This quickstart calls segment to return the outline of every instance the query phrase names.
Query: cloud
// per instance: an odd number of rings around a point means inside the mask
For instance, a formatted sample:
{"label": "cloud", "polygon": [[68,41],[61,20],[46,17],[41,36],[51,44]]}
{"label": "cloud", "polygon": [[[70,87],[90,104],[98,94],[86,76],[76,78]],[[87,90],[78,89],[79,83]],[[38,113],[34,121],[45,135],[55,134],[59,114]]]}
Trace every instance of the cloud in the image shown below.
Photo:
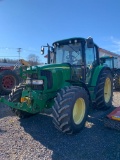
{"label": "cloud", "polygon": [[112,44],[112,48],[115,53],[120,53],[120,39],[117,39],[112,36],[111,35],[110,40]]}

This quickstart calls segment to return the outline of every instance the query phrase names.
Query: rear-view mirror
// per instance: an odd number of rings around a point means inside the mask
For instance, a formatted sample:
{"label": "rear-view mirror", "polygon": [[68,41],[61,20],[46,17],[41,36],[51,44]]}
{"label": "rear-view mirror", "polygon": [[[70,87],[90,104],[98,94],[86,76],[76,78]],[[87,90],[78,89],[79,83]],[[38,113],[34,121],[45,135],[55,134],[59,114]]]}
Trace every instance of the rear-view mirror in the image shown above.
{"label": "rear-view mirror", "polygon": [[88,49],[89,48],[93,48],[94,47],[94,43],[92,38],[90,37],[86,39]]}
{"label": "rear-view mirror", "polygon": [[44,47],[41,47],[41,53],[43,56],[44,52]]}

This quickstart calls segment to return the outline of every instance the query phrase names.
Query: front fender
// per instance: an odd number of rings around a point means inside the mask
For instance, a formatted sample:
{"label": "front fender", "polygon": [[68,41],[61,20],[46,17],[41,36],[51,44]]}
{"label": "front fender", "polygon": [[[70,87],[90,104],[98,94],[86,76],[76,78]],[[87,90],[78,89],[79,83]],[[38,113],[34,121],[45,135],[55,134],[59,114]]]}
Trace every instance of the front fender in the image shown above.
{"label": "front fender", "polygon": [[69,82],[69,85],[77,86],[81,87],[85,89],[89,97],[90,102],[91,102],[91,98],[90,93],[88,87],[83,81],[78,81],[68,80],[65,82]]}

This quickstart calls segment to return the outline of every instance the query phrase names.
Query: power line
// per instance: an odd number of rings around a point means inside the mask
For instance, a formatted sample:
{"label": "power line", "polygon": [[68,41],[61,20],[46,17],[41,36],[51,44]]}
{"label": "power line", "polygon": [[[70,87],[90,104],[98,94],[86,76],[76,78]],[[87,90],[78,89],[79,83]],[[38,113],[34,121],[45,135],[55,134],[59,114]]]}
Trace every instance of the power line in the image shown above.
{"label": "power line", "polygon": [[[15,48],[7,47],[0,47],[0,50],[14,50],[19,49],[19,48]],[[39,53],[41,51],[36,50],[32,50],[26,49],[20,48],[21,49],[22,49],[23,53],[25,51],[30,52],[34,52]]]}
{"label": "power line", "polygon": [[19,61],[20,59],[21,47],[20,49],[19,47],[17,52],[19,53]]}
{"label": "power line", "polygon": [[1,57],[19,57],[17,56],[0,56]]}

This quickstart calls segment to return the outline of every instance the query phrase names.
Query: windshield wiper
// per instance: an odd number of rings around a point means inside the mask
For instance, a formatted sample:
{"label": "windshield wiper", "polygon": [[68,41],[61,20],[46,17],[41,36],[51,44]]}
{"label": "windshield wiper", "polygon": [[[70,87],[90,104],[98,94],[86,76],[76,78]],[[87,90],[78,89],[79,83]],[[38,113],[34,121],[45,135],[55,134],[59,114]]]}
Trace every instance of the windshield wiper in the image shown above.
{"label": "windshield wiper", "polygon": [[68,45],[66,46],[68,46],[74,51],[78,54],[78,52],[72,47]]}

